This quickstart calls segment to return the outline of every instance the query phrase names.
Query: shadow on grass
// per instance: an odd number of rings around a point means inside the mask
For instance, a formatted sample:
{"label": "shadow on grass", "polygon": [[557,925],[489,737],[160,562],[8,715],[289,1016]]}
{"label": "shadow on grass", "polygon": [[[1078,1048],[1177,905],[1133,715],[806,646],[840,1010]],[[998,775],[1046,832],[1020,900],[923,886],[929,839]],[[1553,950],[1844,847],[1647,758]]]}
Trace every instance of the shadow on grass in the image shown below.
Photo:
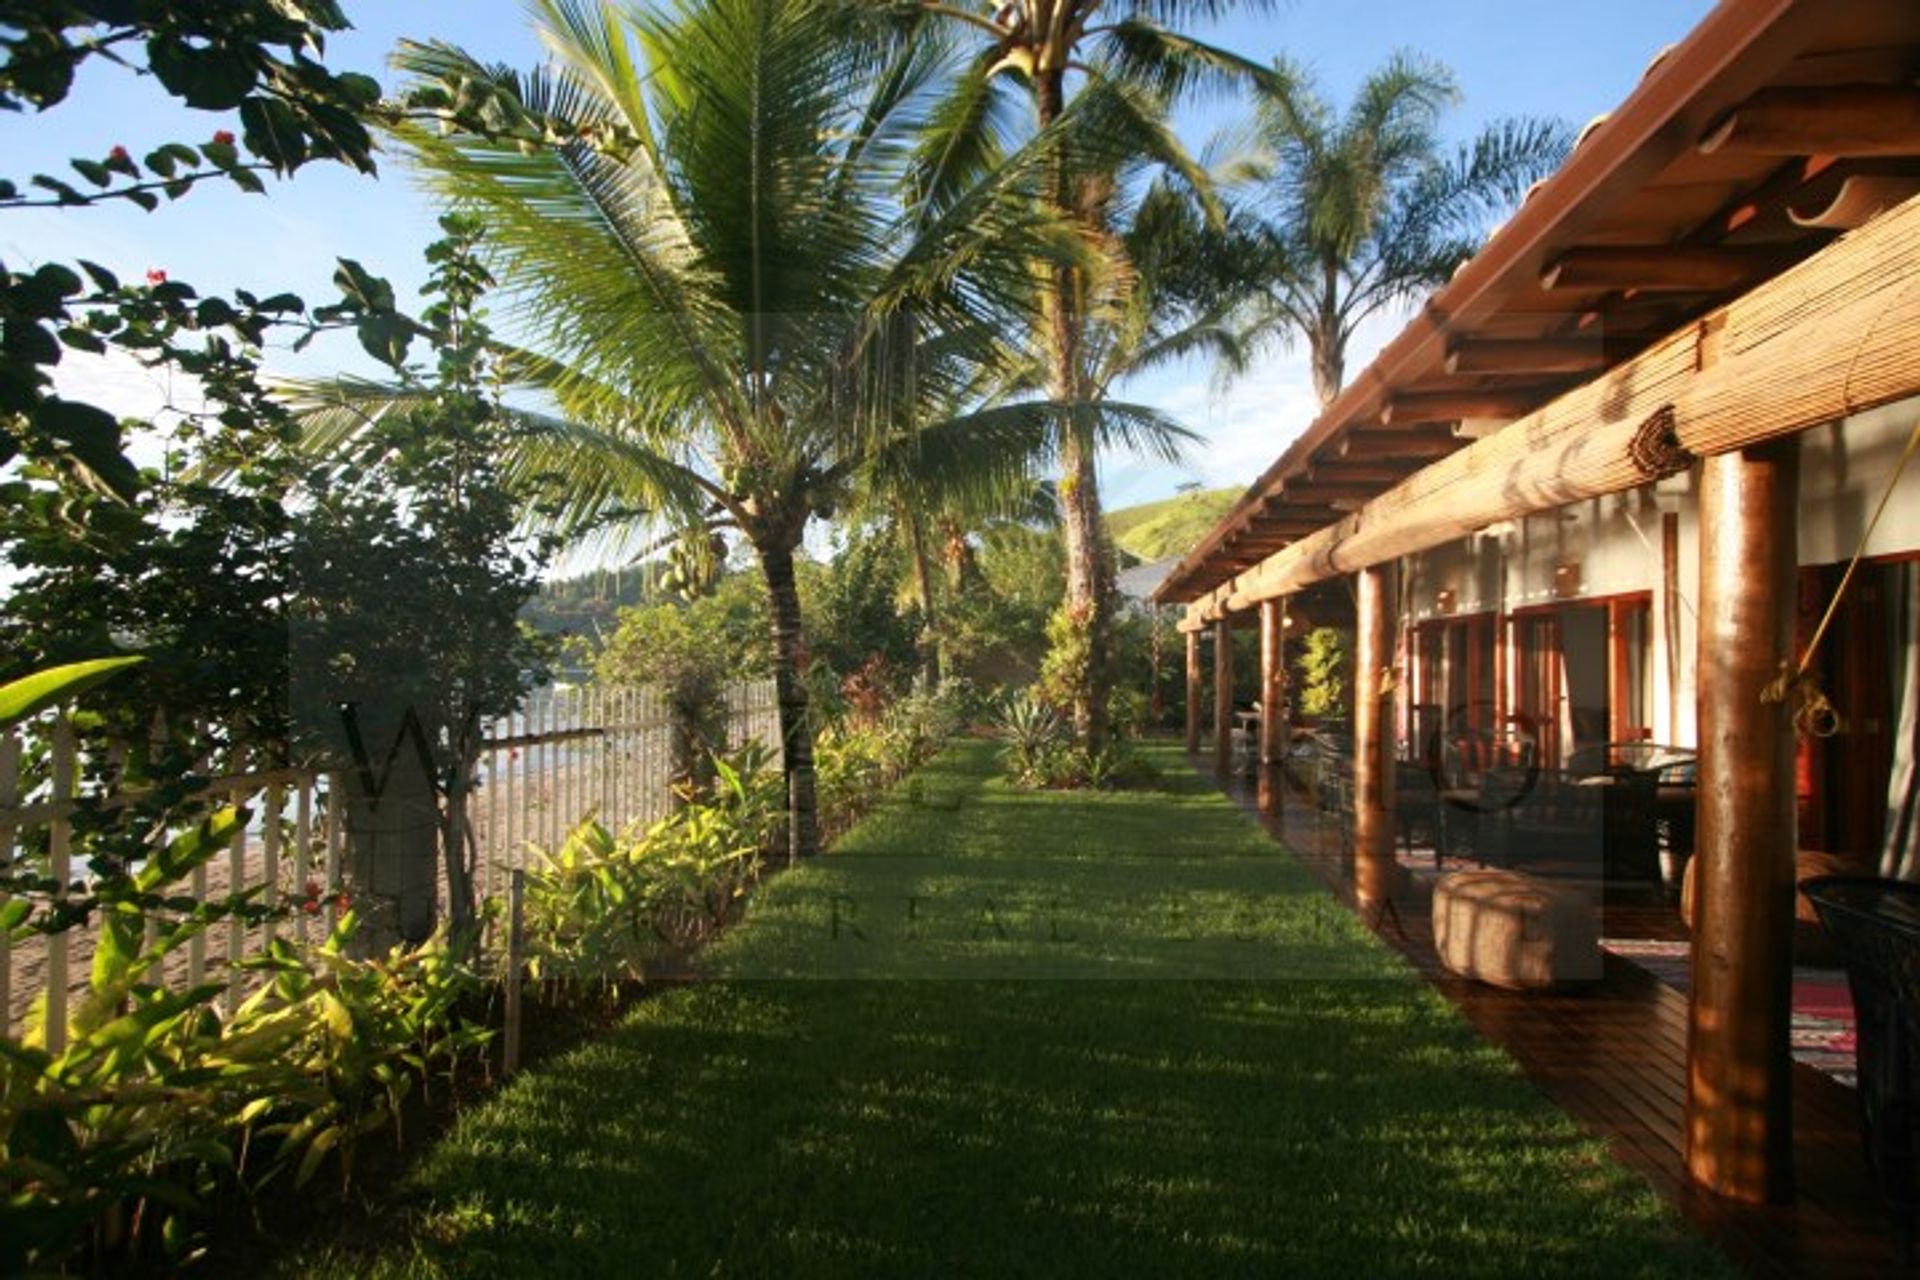
{"label": "shadow on grass", "polygon": [[[963,798],[958,810],[889,806],[848,836],[841,852],[775,882],[712,960],[733,977],[648,1001],[612,1034],[526,1076],[459,1125],[413,1178],[411,1234],[379,1259],[310,1258],[309,1270],[434,1275],[1285,1275],[1721,1275],[1718,1256],[1678,1228],[1650,1192],[1606,1157],[1224,801],[1178,779],[1165,794],[1022,795],[991,781],[991,754],[976,745],[954,751],[927,778]],[[864,941],[827,934],[835,899],[879,905],[915,889],[934,901],[1020,892],[1072,901],[1088,941],[1064,964],[1038,919],[991,937],[970,907],[912,937],[869,905]],[[1190,938],[1171,940],[1164,918],[1119,913],[1116,902],[1186,895]],[[1250,915],[1222,904],[1249,889],[1260,894]]]}

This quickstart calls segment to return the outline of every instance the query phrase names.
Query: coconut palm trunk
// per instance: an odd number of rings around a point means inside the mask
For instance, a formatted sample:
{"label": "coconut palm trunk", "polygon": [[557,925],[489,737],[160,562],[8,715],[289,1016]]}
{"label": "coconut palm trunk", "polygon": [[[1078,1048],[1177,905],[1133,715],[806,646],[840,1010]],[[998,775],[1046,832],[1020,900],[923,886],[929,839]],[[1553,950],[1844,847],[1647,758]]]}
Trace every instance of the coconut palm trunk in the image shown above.
{"label": "coconut palm trunk", "polygon": [[927,545],[923,520],[917,512],[908,510],[901,516],[908,538],[917,594],[922,616],[922,632],[919,638],[924,682],[929,689],[936,687],[942,678],[943,657],[936,616],[936,603],[933,567]]}
{"label": "coconut palm trunk", "polygon": [[[1074,675],[1071,710],[1076,731],[1090,752],[1098,752],[1105,744],[1110,674],[1111,593],[1108,588],[1095,448],[1078,423],[1062,422],[1060,495],[1067,570],[1065,605],[1070,623],[1084,633],[1086,662]],[[1084,324],[1075,301],[1080,290],[1076,269],[1059,264],[1051,268],[1043,305],[1049,365],[1049,394],[1061,405],[1081,401],[1079,348]],[[1036,111],[1043,131],[1057,121],[1065,105],[1063,69],[1042,70],[1036,77]],[[1071,217],[1070,196],[1060,164],[1056,163],[1049,197],[1057,213]]]}
{"label": "coconut palm trunk", "polygon": [[754,542],[768,591],[777,701],[788,800],[789,862],[796,862],[820,852],[813,728],[809,714],[809,697],[805,682],[807,659],[794,559],[802,525],[795,521],[791,532],[780,532]]}

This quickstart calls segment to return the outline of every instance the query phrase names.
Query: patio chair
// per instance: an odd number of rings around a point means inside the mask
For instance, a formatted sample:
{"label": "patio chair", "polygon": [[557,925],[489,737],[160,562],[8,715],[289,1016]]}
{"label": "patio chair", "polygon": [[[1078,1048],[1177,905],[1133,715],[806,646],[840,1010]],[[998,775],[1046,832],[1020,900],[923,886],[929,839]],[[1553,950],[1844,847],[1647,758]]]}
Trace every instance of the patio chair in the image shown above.
{"label": "patio chair", "polygon": [[1846,968],[1857,1017],[1858,1095],[1862,1126],[1869,1157],[1878,1174],[1892,1226],[1895,1256],[1903,1268],[1915,1259],[1915,1221],[1920,1212],[1920,884],[1855,876],[1832,876],[1808,880],[1801,889],[1815,905]]}
{"label": "patio chair", "polygon": [[1417,838],[1423,837],[1434,846],[1437,867],[1442,857],[1440,797],[1433,771],[1418,762],[1400,761],[1396,763],[1395,790],[1395,807],[1396,829],[1403,848],[1411,853]]}
{"label": "patio chair", "polygon": [[1564,771],[1497,769],[1483,775],[1478,833],[1482,860],[1505,868],[1526,864],[1541,873],[1597,877],[1611,884],[1632,883],[1657,886],[1661,883],[1654,816],[1654,782],[1653,775],[1633,772],[1579,776]]}
{"label": "patio chair", "polygon": [[[1658,882],[1670,896],[1678,894],[1694,837],[1696,752],[1640,739],[1583,746],[1568,758],[1566,772],[1584,778],[1634,779],[1636,789],[1651,785],[1651,796],[1637,790],[1629,797],[1611,797],[1615,804],[1628,806],[1613,819],[1616,830],[1608,834],[1611,877]],[[1647,823],[1651,822],[1652,862],[1647,862]]]}

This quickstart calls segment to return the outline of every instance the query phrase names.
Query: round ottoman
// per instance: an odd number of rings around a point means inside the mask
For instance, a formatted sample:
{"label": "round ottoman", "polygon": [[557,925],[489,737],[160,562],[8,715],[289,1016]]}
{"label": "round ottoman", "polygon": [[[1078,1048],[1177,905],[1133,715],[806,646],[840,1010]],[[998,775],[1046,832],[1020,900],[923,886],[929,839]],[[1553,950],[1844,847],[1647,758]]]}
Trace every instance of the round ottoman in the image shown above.
{"label": "round ottoman", "polygon": [[1507,989],[1539,989],[1576,981],[1596,980],[1602,975],[1596,913],[1587,895],[1578,889],[1551,884],[1538,878],[1507,870],[1475,870],[1450,873],[1437,882],[1432,899],[1432,920],[1436,949],[1443,965],[1455,973]]}

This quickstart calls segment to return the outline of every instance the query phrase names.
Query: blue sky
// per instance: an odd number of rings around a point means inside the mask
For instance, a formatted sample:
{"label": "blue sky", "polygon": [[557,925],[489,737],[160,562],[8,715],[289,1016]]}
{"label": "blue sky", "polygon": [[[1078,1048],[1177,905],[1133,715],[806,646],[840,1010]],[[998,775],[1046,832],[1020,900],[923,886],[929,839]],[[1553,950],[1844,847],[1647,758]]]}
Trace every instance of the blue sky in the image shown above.
{"label": "blue sky", "polygon": [[[1578,125],[1622,100],[1657,50],[1682,36],[1711,7],[1708,0],[1617,0],[1602,6],[1520,0],[1295,0],[1272,18],[1239,17],[1197,34],[1263,60],[1282,51],[1312,67],[1337,103],[1392,50],[1413,49],[1452,67],[1465,99],[1447,119],[1448,131],[1464,139],[1490,118],[1529,114],[1558,116]],[[435,208],[398,167],[388,164],[377,181],[316,164],[260,197],[210,188],[149,216],[129,206],[0,212],[0,259],[14,266],[86,256],[132,277],[155,267],[207,290],[294,291],[325,300],[336,257],[350,255],[409,290],[421,277],[420,250],[434,235]],[[1105,466],[1105,490],[1112,506],[1164,496],[1185,480],[1235,486],[1249,482],[1311,418],[1313,406],[1301,351],[1275,353],[1233,387],[1220,393],[1202,368],[1173,372],[1131,389],[1131,397],[1159,404],[1207,439],[1184,469],[1117,458]],[[85,77],[71,102],[41,116],[0,116],[0,172],[19,181],[36,171],[63,172],[71,155],[99,156],[118,143],[139,154],[166,140],[203,140],[225,122],[179,108],[123,73],[99,67]],[[400,37],[449,39],[488,59],[529,66],[540,54],[515,0],[345,0],[356,29],[330,46],[329,64],[378,74],[388,84],[385,57]],[[65,376],[123,413],[149,415],[166,393],[144,370],[75,367]],[[1184,109],[1180,123],[1193,146],[1239,114],[1239,103],[1215,101]],[[268,365],[290,372],[315,373],[356,360],[348,343],[317,346],[299,362],[275,354]],[[1364,332],[1348,363],[1355,372],[1397,325],[1389,319]]]}

